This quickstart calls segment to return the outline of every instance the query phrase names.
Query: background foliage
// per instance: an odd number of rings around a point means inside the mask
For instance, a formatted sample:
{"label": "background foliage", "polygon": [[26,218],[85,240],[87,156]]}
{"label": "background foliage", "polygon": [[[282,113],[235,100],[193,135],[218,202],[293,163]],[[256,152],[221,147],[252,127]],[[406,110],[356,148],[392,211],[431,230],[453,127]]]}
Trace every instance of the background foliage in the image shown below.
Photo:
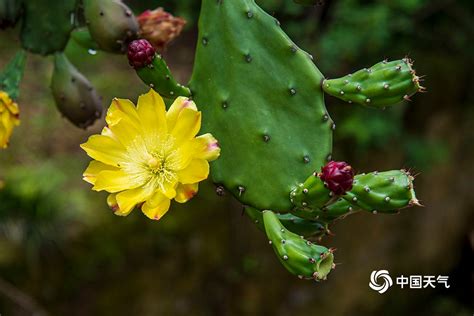
{"label": "background foliage", "polygon": [[[337,235],[325,240],[325,244],[337,247],[336,262],[341,263],[325,283],[302,282],[288,274],[279,264],[263,236],[241,212],[241,207],[229,197],[217,198],[211,183],[203,186],[198,197],[185,206],[175,207],[158,223],[149,221],[137,211],[125,219],[113,216],[105,203],[105,196],[92,191],[80,178],[89,158],[78,147],[90,134],[100,130],[100,123],[86,131],[79,130],[59,117],[47,88],[51,73],[51,60],[33,56],[29,59],[21,96],[22,124],[15,132],[9,149],[0,153],[0,176],[6,183],[0,195],[0,312],[5,315],[25,315],[47,313],[54,315],[255,315],[311,315],[315,313],[334,315],[396,315],[403,313],[426,315],[472,315],[473,296],[474,198],[472,194],[474,171],[473,158],[474,92],[474,2],[445,0],[332,0],[313,8],[299,6],[288,0],[262,0],[258,2],[281,21],[284,28],[297,43],[315,56],[315,62],[326,76],[335,77],[373,64],[383,58],[395,59],[407,55],[415,60],[417,71],[424,76],[428,93],[415,96],[411,102],[381,112],[349,105],[327,97],[328,107],[338,126],[335,135],[335,159],[349,161],[359,171],[392,169],[402,165],[420,174],[416,182],[418,195],[426,207],[409,209],[396,216],[358,214],[336,224],[332,229]],[[125,57],[91,53],[70,44],[66,50],[71,59],[91,80],[102,94],[106,105],[115,96],[133,99],[146,90],[126,63]],[[186,31],[165,53],[172,69],[184,83],[189,77],[194,53],[199,0],[140,1],[127,1],[136,13],[159,6],[188,19]],[[370,271],[384,268],[393,274],[450,275],[451,289],[401,290],[394,288],[382,296],[368,288]],[[16,29],[0,33],[0,67],[7,62],[19,45],[15,40]]]}

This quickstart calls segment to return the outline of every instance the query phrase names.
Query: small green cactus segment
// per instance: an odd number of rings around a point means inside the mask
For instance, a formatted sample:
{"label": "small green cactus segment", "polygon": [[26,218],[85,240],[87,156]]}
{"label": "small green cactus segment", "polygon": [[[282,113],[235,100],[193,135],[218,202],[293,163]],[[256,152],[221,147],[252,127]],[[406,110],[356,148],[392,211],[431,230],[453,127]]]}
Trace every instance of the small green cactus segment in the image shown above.
{"label": "small green cactus segment", "polygon": [[10,27],[14,27],[18,21],[20,17],[21,13],[22,1],[18,0],[0,0],[0,29],[4,29]]}
{"label": "small green cactus segment", "polygon": [[[420,205],[416,197],[413,185],[414,178],[406,170],[391,170],[393,171],[375,172],[367,174],[362,174],[355,176],[352,190],[344,195],[336,198],[333,198],[322,207],[314,207],[315,203],[311,200],[312,194],[305,194],[301,191],[306,188],[307,182],[304,186],[300,186],[294,191],[297,195],[291,197],[294,199],[296,207],[290,212],[296,216],[310,220],[317,220],[330,223],[336,219],[351,214],[360,210],[370,211],[376,213],[396,213],[400,209],[415,205]],[[316,195],[316,202],[320,201],[317,193]],[[325,195],[327,191],[323,191]]]}
{"label": "small green cactus segment", "polygon": [[144,83],[148,85],[156,91],[162,96],[166,98],[173,99],[179,96],[191,97],[190,89],[182,85],[177,82],[172,75],[170,70],[162,56],[158,54],[156,54],[151,64],[147,66],[140,68],[136,69],[137,75],[141,78]]}
{"label": "small green cactus segment", "polygon": [[408,172],[404,170],[394,170],[382,172],[374,172],[367,174],[362,174],[355,177],[353,189],[341,197],[354,205],[358,208],[375,213],[379,212],[384,213],[392,213],[396,212],[400,209],[411,206],[420,204],[416,197],[413,185],[413,176]]}
{"label": "small green cactus segment", "polygon": [[331,249],[315,244],[288,230],[282,225],[276,214],[271,211],[263,211],[263,217],[265,230],[270,243],[283,266],[291,273],[303,279],[325,280],[330,271],[334,268],[334,257]]}
{"label": "small green cactus segment", "polygon": [[26,52],[22,50],[17,53],[12,60],[8,63],[4,69],[0,74],[0,90],[5,91],[13,100],[17,100],[19,96],[19,88],[20,82],[23,76],[26,59]]}
{"label": "small green cactus segment", "polygon": [[301,207],[297,207],[291,210],[291,214],[304,219],[320,221],[326,223],[331,223],[337,219],[342,218],[350,214],[352,214],[360,210],[358,206],[340,197],[332,203],[320,209],[318,208]]}
{"label": "small green cactus segment", "polygon": [[354,204],[349,201],[342,198],[338,198],[335,202],[325,207],[321,211],[322,213],[320,217],[324,220],[331,222],[335,220],[340,218],[344,218],[349,215],[360,211],[360,207]]}
{"label": "small green cactus segment", "polygon": [[300,183],[296,188],[291,191],[290,196],[290,201],[297,207],[314,209],[318,209],[323,207],[330,202],[330,200],[334,198],[332,193],[329,189],[325,187],[324,182],[318,176],[317,172],[315,172],[309,177],[308,177],[304,183]]}
{"label": "small green cactus segment", "polygon": [[102,112],[101,100],[91,83],[70,63],[65,55],[61,53],[55,54],[54,69],[51,86],[52,92],[58,109],[67,119],[80,128],[86,128],[94,123],[101,116]]}
{"label": "small green cactus segment", "polygon": [[323,83],[324,92],[350,103],[355,103],[375,108],[389,106],[410,98],[414,93],[425,90],[419,83],[420,79],[416,74],[412,66],[412,62],[407,58],[390,62],[384,61],[377,64],[369,68],[363,69],[349,75],[336,79],[326,79]]}
{"label": "small green cactus segment", "polygon": [[70,33],[74,27],[75,21],[76,0],[69,0],[55,1],[53,6],[50,0],[30,0],[24,2],[25,12],[20,36],[22,47],[34,53],[45,55],[60,51],[63,51],[68,42]]}
{"label": "small green cactus segment", "polygon": [[93,40],[91,35],[88,29],[86,28],[79,28],[74,30],[71,34],[71,39],[76,43],[82,47],[88,49],[98,50],[99,48],[98,44]]}
{"label": "small green cactus segment", "polygon": [[130,9],[119,0],[84,0],[84,13],[89,30],[92,37],[102,50],[113,53],[124,53],[129,42],[137,37],[139,28],[137,20]]}
{"label": "small green cactus segment", "polygon": [[[308,237],[312,237],[319,238],[325,236],[329,232],[328,228],[328,224],[322,221],[311,220],[307,220],[296,216],[289,213],[284,214],[280,214],[276,213],[276,216],[284,227],[294,233],[301,236]],[[265,232],[265,229],[263,219],[263,214],[261,211],[251,207],[245,207],[245,212],[249,217],[261,231]]]}
{"label": "small green cactus segment", "polygon": [[296,46],[281,29],[277,20],[265,12],[252,0],[235,0],[229,1],[203,0],[200,19],[198,45],[190,87],[197,105],[203,112],[203,130],[214,134],[219,141],[222,149],[220,159],[214,162],[211,170],[213,181],[224,186],[244,204],[260,209],[270,209],[283,212],[292,208],[288,193],[306,178],[308,174],[324,165],[332,150],[332,131],[335,126],[325,108],[321,84],[323,77],[312,61],[311,56]]}

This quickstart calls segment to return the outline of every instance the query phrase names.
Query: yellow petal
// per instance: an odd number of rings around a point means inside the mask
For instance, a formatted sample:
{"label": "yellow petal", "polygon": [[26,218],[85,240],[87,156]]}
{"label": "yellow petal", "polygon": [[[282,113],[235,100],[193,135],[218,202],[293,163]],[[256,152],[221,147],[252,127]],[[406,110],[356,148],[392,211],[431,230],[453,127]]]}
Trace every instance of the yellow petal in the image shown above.
{"label": "yellow petal", "polygon": [[159,192],[158,192],[153,195],[151,199],[150,199],[142,205],[142,212],[149,218],[154,220],[158,220],[162,218],[166,213],[169,209],[170,205],[170,200],[165,196]]}
{"label": "yellow petal", "polygon": [[161,193],[167,197],[169,199],[173,199],[176,195],[176,189],[177,183],[176,181],[172,182],[168,182],[166,181],[163,185],[162,189],[161,187],[160,189]]}
{"label": "yellow petal", "polygon": [[166,110],[164,102],[161,96],[152,89],[147,93],[140,96],[138,102],[138,113],[143,131],[148,135],[153,137],[167,132],[166,117]]}
{"label": "yellow petal", "polygon": [[107,125],[111,126],[116,124],[125,118],[129,120],[133,124],[137,127],[140,127],[140,122],[136,108],[134,104],[130,100],[114,98],[107,112],[106,119]]}
{"label": "yellow petal", "polygon": [[218,158],[221,150],[219,146],[218,141],[214,138],[212,134],[208,133],[198,137],[194,140],[196,144],[196,153],[195,158],[204,159],[208,161],[212,161]]}
{"label": "yellow petal", "polygon": [[190,140],[196,136],[200,129],[201,125],[201,112],[197,112],[191,109],[183,109],[180,114],[173,129],[171,133],[175,140],[176,145],[179,145],[184,142]]}
{"label": "yellow petal", "polygon": [[83,179],[87,182],[91,184],[95,184],[96,178],[98,174],[102,171],[109,170],[118,170],[116,167],[110,166],[95,160],[92,160],[89,164],[87,168],[84,172],[83,175]]}
{"label": "yellow petal", "polygon": [[207,179],[209,172],[209,164],[206,160],[200,159],[193,159],[187,168],[184,169],[177,172],[178,177],[178,181],[183,184],[187,184],[196,183],[201,181]]}
{"label": "yellow petal", "polygon": [[[108,205],[111,209],[116,215],[122,216],[129,215],[127,214],[120,214],[119,206],[118,205],[116,198],[116,194],[109,194],[107,198],[107,203]],[[117,213],[118,211],[118,215]]]}
{"label": "yellow petal", "polygon": [[80,145],[83,150],[92,158],[99,161],[109,165],[119,167],[121,162],[126,161],[127,157],[125,149],[122,145],[115,140],[110,137],[102,135],[92,135],[86,143]]}
{"label": "yellow petal", "polygon": [[106,170],[100,172],[97,176],[93,190],[98,191],[102,191],[104,190],[110,193],[116,193],[125,190],[130,190],[138,187],[144,184],[148,179],[137,176],[133,176],[121,170],[116,170],[112,171]]}
{"label": "yellow petal", "polygon": [[193,140],[184,142],[177,148],[175,152],[170,158],[172,162],[173,170],[178,171],[176,170],[181,170],[187,167],[194,157],[195,159],[197,146],[194,138]]}
{"label": "yellow petal", "polygon": [[4,128],[2,124],[0,124],[0,148],[6,148],[8,145],[9,136],[10,136],[7,132],[5,128]]}
{"label": "yellow petal", "polygon": [[176,197],[173,199],[179,203],[185,203],[195,196],[197,194],[198,190],[198,183],[195,183],[191,184],[179,184],[176,190],[177,192]]}
{"label": "yellow petal", "polygon": [[178,118],[178,117],[182,110],[187,108],[192,110],[197,111],[197,107],[193,101],[186,97],[178,97],[173,103],[167,112],[166,116],[168,125],[168,130],[172,130],[174,127]]}
{"label": "yellow petal", "polygon": [[7,108],[13,116],[14,115],[18,115],[19,113],[19,109],[18,104],[10,100],[12,102],[6,102],[5,104]]}
{"label": "yellow petal", "polygon": [[117,194],[116,199],[117,199],[117,203],[119,207],[119,213],[124,215],[128,215],[135,206],[145,201],[150,198],[153,193],[153,187],[149,185],[144,186],[136,188],[131,190],[127,190]]}
{"label": "yellow petal", "polygon": [[106,119],[109,128],[104,128],[102,134],[110,136],[120,142],[126,147],[139,135],[141,134],[141,127],[137,112],[132,102],[128,100],[120,99],[114,99],[108,111]]}

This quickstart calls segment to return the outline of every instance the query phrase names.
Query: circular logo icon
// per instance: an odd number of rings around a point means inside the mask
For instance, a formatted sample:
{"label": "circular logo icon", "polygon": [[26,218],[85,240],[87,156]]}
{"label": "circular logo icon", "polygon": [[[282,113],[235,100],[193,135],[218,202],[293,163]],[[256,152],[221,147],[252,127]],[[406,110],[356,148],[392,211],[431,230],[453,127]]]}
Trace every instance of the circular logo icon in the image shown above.
{"label": "circular logo icon", "polygon": [[[390,276],[388,271],[386,270],[373,270],[370,277],[369,287],[374,290],[382,294],[388,290],[393,284],[392,278]],[[378,282],[380,281],[381,283]]]}

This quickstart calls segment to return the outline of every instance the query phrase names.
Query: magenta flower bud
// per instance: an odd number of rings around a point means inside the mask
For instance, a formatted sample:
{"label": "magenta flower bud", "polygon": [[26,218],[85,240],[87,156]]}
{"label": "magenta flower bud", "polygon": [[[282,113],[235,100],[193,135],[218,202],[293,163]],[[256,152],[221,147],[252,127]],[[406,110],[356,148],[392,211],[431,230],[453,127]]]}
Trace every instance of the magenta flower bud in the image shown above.
{"label": "magenta flower bud", "polygon": [[351,190],[353,185],[354,173],[352,167],[345,162],[341,162],[331,161],[326,166],[322,167],[321,172],[319,175],[320,179],[325,182],[327,188],[337,195],[342,195],[346,192]]}
{"label": "magenta flower bud", "polygon": [[130,65],[136,69],[141,68],[147,66],[152,63],[155,56],[155,48],[145,39],[138,39],[140,40],[135,40],[130,43],[128,47],[128,53],[127,53]]}

